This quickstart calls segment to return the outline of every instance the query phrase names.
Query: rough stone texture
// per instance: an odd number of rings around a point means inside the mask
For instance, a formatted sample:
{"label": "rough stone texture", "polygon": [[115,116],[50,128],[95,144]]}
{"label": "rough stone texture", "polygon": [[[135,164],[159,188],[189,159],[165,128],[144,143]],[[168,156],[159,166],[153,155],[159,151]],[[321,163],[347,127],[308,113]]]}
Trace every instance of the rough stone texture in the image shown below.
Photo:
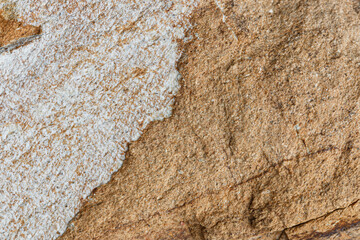
{"label": "rough stone texture", "polygon": [[285,231],[289,239],[319,239],[323,240],[328,239],[360,239],[360,221],[359,217],[360,207],[360,202],[358,201],[345,208],[337,209],[317,219],[315,219],[305,223],[286,230]]}
{"label": "rough stone texture", "polygon": [[188,18],[196,4],[196,0],[108,0],[0,0],[1,17],[0,50],[0,239],[54,239],[65,231],[68,222],[74,217],[82,202],[94,188],[108,181],[113,173],[121,167],[129,141],[136,141],[151,121],[160,120],[171,115],[174,96],[179,88],[179,73],[176,68],[176,63],[180,56],[177,40],[183,38],[189,25]]}
{"label": "rough stone texture", "polygon": [[122,168],[114,174],[110,182],[93,191],[61,239],[358,239],[360,228],[360,168],[359,114],[360,80],[360,2],[351,0],[340,1],[332,0],[262,0],[221,0],[215,1],[203,1],[193,14],[191,21],[195,28],[187,34],[194,40],[182,45],[183,53],[178,65],[182,78],[173,116],[163,121],[152,123],[139,140],[131,145]]}

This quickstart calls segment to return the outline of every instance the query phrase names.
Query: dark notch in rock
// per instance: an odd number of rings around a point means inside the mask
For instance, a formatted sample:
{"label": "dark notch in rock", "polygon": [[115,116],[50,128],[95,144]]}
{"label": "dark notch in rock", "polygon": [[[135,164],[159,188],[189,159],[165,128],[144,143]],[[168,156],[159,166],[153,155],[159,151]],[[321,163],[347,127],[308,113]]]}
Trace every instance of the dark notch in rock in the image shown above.
{"label": "dark notch in rock", "polygon": [[353,0],[354,4],[354,7],[353,7],[356,13],[360,14],[360,0]]}

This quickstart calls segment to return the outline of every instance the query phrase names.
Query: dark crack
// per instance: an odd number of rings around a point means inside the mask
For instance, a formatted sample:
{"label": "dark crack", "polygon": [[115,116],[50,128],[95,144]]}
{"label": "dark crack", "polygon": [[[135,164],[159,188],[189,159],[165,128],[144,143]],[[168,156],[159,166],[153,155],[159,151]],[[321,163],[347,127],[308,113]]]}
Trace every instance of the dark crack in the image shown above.
{"label": "dark crack", "polygon": [[[324,218],[326,218],[331,215],[339,211],[343,211],[348,208],[353,206],[359,202],[360,200],[360,199],[358,199],[356,200],[350,204],[344,207],[338,208],[335,209],[331,211],[326,213],[326,214],[320,216],[306,221],[292,226],[284,229],[283,232],[299,227],[300,227],[307,224],[318,220]],[[323,233],[316,233],[318,236],[323,235],[327,233],[321,234]],[[357,223],[360,222],[360,221],[355,222]],[[334,231],[330,231],[330,232],[334,232],[335,233]],[[313,239],[315,238],[310,238]]]}
{"label": "dark crack", "polygon": [[26,45],[35,40],[40,38],[41,36],[41,34],[36,34],[38,35],[34,35],[27,37],[21,38],[14,42],[2,47],[0,47],[0,54],[2,53],[11,51],[18,48]]}
{"label": "dark crack", "polygon": [[[170,213],[185,207],[193,203],[197,200],[203,198],[207,196],[215,193],[215,192],[210,191],[208,192],[202,193],[198,196],[190,200],[172,208],[167,210],[162,211],[158,211],[152,214],[145,218],[136,221],[124,223],[117,226],[116,229],[124,227],[129,227],[145,221],[152,218],[156,216],[160,216],[164,213]],[[216,192],[217,193],[224,191],[230,191],[239,186],[250,182],[259,178],[263,176],[280,166],[285,162],[289,161],[298,160],[299,156],[289,159],[284,159],[277,163],[272,165],[272,166],[262,172],[247,179],[243,181],[237,183],[231,186],[225,186],[220,190]],[[322,149],[317,151],[300,157],[307,157],[326,152],[335,150],[339,150],[337,147],[329,146],[328,148]],[[317,218],[309,220],[303,223],[298,224],[288,228],[284,229],[285,230],[301,225],[328,215],[336,211],[346,209],[344,208],[339,208],[334,210],[327,214],[321,216]],[[250,214],[248,217],[249,223],[253,222],[257,219],[253,219]],[[250,200],[249,209],[250,209],[252,204]],[[348,206],[348,207],[355,204],[356,202]]]}

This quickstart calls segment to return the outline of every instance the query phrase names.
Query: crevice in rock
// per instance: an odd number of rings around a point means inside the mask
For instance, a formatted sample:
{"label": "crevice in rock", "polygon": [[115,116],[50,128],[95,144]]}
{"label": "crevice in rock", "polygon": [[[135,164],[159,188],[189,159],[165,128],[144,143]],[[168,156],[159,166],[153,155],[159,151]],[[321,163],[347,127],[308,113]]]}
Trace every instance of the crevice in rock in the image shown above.
{"label": "crevice in rock", "polygon": [[289,227],[284,229],[283,232],[285,232],[292,229],[305,225],[318,220],[320,219],[324,219],[335,213],[339,211],[343,211],[348,208],[353,206],[359,202],[360,200],[359,198],[348,205],[344,207],[338,208],[335,209],[320,216],[306,221]]}
{"label": "crevice in rock", "polygon": [[193,239],[194,240],[206,240],[205,235],[206,228],[199,223],[193,223],[195,224],[188,223],[189,228],[191,235]]}
{"label": "crevice in rock", "polygon": [[[276,167],[281,166],[283,162],[287,161],[291,161],[298,158],[297,157],[293,159],[285,159],[276,164],[264,171],[259,174],[252,177],[246,180],[230,186],[227,186],[220,190],[217,194],[219,194],[223,191],[234,191],[236,187],[237,187],[255,180],[261,177],[275,169],[276,171]],[[199,196],[172,208],[167,210],[166,213],[170,213],[174,211],[185,207],[188,205],[192,204],[196,201],[206,197],[206,196],[214,194],[214,192],[207,192],[199,195]],[[122,227],[126,227],[137,224],[144,221],[147,221],[156,216],[160,216],[166,212],[155,212],[155,213],[146,217],[133,222],[129,222],[118,225],[118,230]],[[250,199],[248,207],[250,213],[248,217],[249,222],[251,227],[256,227],[255,218],[254,214],[251,214],[255,211],[252,207],[252,203],[255,198],[254,193]],[[311,156],[329,151],[337,149],[335,146],[330,148],[323,149],[314,153],[308,154],[301,157]],[[325,216],[322,216],[315,219],[310,220],[300,224],[294,225],[293,227],[299,226],[313,220],[315,220]],[[339,208],[329,213],[331,213],[335,211],[344,209],[346,208]],[[79,213],[73,218],[73,220],[77,218]],[[349,206],[355,204],[355,203],[349,205]]]}
{"label": "crevice in rock", "polygon": [[289,240],[289,237],[287,235],[285,230],[283,230],[280,235],[277,239],[278,240]]}
{"label": "crevice in rock", "polygon": [[353,8],[356,13],[359,14],[360,14],[360,0],[353,0],[353,4],[354,4]]}
{"label": "crevice in rock", "polygon": [[27,37],[21,38],[9,44],[2,47],[0,47],[0,54],[4,52],[12,51],[13,50],[26,45],[33,41],[34,40],[39,38],[42,36],[39,34],[35,35],[34,35]]}

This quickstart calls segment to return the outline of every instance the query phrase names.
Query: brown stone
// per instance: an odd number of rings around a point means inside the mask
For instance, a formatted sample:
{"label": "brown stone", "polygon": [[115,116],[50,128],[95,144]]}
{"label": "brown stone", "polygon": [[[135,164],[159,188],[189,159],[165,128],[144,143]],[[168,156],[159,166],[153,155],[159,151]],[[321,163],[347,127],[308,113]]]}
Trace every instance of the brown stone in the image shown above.
{"label": "brown stone", "polygon": [[360,69],[360,16],[357,10],[359,1],[321,0],[317,1],[291,0],[278,1],[227,0],[218,2],[222,10],[213,2],[203,1],[191,18],[193,29],[188,34],[194,39],[181,45],[184,53],[177,66],[182,76],[182,86],[177,98],[172,117],[163,121],[152,123],[139,140],[131,144],[123,166],[112,178],[110,182],[94,190],[60,239],[253,239],[355,239],[359,237],[360,159],[359,125]]}
{"label": "brown stone", "polygon": [[20,39],[40,34],[41,32],[41,28],[37,26],[26,25],[21,22],[17,21],[16,16],[16,14],[14,9],[15,8],[10,6],[3,10],[0,10],[0,49],[1,51],[1,47],[8,45],[15,42]]}

